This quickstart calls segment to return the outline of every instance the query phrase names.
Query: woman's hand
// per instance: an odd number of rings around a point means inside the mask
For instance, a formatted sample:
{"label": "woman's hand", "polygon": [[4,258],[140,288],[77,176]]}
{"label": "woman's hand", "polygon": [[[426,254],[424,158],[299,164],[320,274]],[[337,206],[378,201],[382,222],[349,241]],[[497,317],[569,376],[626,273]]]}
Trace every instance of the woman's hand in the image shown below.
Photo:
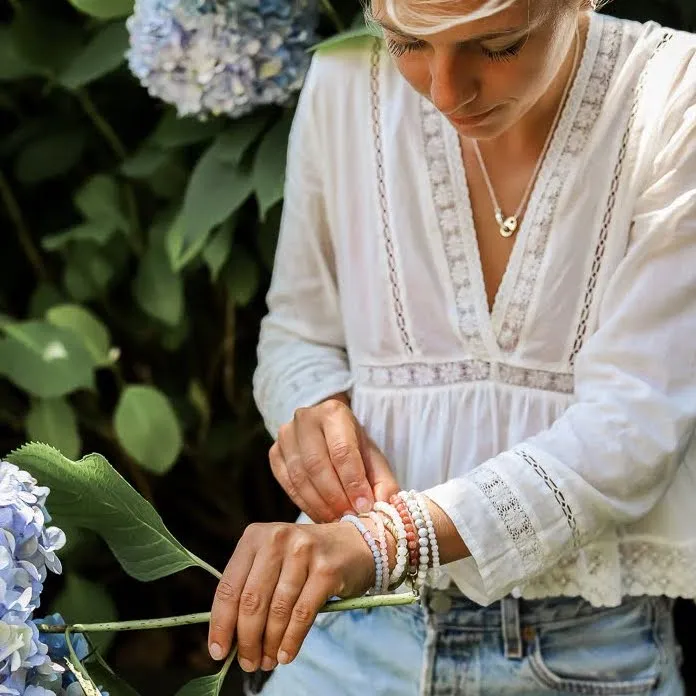
{"label": "woman's hand", "polygon": [[316,523],[330,522],[341,518],[345,513],[356,511],[360,513],[369,511],[376,500],[386,501],[400,489],[385,457],[367,436],[351,410],[346,395],[337,395],[313,407],[298,409],[292,421],[280,428],[277,441],[270,450],[269,459],[275,477],[294,503]]}
{"label": "woman's hand", "polygon": [[[212,658],[224,659],[236,638],[240,665],[245,671],[272,670],[278,662],[286,664],[295,658],[320,609],[331,596],[347,597],[363,595],[375,583],[375,564],[369,547],[357,529],[349,521],[323,525],[273,523],[249,525],[237,546],[217,587],[210,620],[209,645]],[[393,546],[390,550],[390,563],[393,568],[395,551]],[[366,526],[376,533],[370,519],[364,519]]]}

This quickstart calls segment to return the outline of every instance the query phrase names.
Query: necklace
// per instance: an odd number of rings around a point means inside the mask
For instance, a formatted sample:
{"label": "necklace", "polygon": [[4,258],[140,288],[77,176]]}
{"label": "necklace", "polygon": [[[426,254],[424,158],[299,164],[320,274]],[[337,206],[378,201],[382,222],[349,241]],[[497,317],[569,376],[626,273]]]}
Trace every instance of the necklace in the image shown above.
{"label": "necklace", "polygon": [[576,41],[574,63],[561,100],[553,122],[548,134],[541,154],[537,161],[536,166],[522,200],[518,208],[513,216],[506,217],[503,213],[497,199],[481,153],[477,141],[473,139],[473,146],[482,170],[495,210],[495,219],[499,226],[501,237],[510,238],[517,230],[519,226],[519,220],[530,195],[561,115],[577,68],[580,51],[579,25],[576,29]]}

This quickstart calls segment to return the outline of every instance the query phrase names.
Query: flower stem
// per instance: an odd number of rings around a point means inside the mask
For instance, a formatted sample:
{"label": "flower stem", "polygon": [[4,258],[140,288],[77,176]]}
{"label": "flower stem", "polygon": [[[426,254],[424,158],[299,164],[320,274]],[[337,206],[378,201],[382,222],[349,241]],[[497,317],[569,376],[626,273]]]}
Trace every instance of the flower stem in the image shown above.
{"label": "flower stem", "polygon": [[332,4],[330,0],[321,0],[321,4],[323,7],[326,14],[332,22],[338,32],[342,32],[345,30],[345,26]]}
{"label": "flower stem", "polygon": [[[40,633],[64,633],[68,631],[74,633],[124,631],[164,628],[203,623],[209,622],[211,612],[206,612],[156,619],[134,620],[130,621],[67,625],[36,625]],[[419,601],[419,597],[410,592],[402,594],[367,596],[343,600],[329,601],[320,609],[320,613],[391,606],[401,606],[415,603]]]}

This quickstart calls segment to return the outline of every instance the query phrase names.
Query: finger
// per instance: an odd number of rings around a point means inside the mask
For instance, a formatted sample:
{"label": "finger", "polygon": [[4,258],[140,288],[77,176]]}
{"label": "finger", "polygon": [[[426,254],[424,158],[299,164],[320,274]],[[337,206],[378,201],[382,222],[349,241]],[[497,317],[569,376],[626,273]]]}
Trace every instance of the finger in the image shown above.
{"label": "finger", "polygon": [[280,447],[290,481],[301,498],[305,501],[308,514],[314,522],[330,522],[337,518],[318,492],[303,465],[301,453],[297,437],[296,427],[285,430],[283,439],[279,439]]}
{"label": "finger", "polygon": [[331,582],[318,580],[315,575],[313,581],[311,578],[307,581],[294,606],[291,617],[281,643],[277,656],[278,663],[287,664],[295,659],[309,631],[315,620],[319,610],[335,593]]}
{"label": "finger", "polygon": [[276,442],[271,448],[269,452],[269,460],[271,468],[275,478],[291,500],[295,505],[312,518],[306,502],[302,498],[291,481],[288,473],[287,468],[278,443]]}
{"label": "finger", "polygon": [[363,448],[366,476],[376,499],[387,503],[392,495],[398,493],[401,489],[386,458],[376,445],[365,435],[363,437],[364,444]]}
{"label": "finger", "polygon": [[308,550],[299,546],[292,550],[292,554],[286,557],[270,604],[264,638],[262,669],[269,670],[274,668],[277,664],[277,654],[291,618],[292,612],[295,606],[308,577]]}
{"label": "finger", "polygon": [[253,541],[254,531],[254,525],[250,525],[244,533],[227,565],[216,590],[211,613],[208,642],[210,654],[213,659],[220,660],[224,659],[228,654],[233,641],[237,622],[239,599],[255,557],[256,549]]}
{"label": "finger", "polygon": [[362,514],[371,510],[374,503],[374,498],[371,486],[366,476],[365,467],[360,449],[360,435],[354,422],[348,422],[344,413],[338,416],[325,419],[322,425],[327,448],[334,468],[340,480],[342,487],[350,502],[351,508]]}
{"label": "finger", "polygon": [[283,557],[282,549],[278,549],[278,545],[283,543],[281,536],[287,533],[287,528],[279,528],[278,533],[278,540],[269,539],[256,555],[240,597],[236,631],[239,664],[244,671],[253,672],[259,669],[261,663],[264,633],[274,588],[276,587],[281,570]]}
{"label": "finger", "polygon": [[320,426],[313,420],[304,420],[298,419],[297,438],[302,460],[302,465],[313,485],[324,502],[333,513],[330,521],[341,517],[348,512],[354,509],[344,491],[343,484],[330,457],[324,432]]}

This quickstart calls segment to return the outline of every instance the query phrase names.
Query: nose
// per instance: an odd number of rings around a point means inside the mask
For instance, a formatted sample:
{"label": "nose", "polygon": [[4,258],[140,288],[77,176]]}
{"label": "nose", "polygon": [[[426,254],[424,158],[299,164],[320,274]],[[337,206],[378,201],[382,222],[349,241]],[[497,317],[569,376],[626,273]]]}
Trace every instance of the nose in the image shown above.
{"label": "nose", "polygon": [[471,65],[467,66],[461,53],[448,50],[432,51],[430,63],[430,74],[431,80],[430,91],[431,101],[438,110],[445,114],[455,113],[476,99],[479,91],[476,77],[471,70]]}

